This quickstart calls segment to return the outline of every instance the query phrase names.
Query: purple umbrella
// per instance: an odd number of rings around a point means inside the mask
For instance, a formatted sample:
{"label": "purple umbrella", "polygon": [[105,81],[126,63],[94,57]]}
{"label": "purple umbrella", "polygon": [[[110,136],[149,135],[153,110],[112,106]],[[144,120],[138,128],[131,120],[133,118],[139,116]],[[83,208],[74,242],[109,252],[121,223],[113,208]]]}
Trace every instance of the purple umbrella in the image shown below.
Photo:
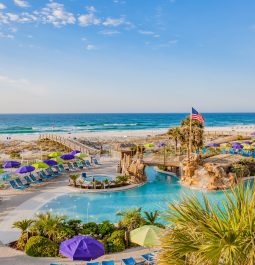
{"label": "purple umbrella", "polygon": [[3,164],[3,168],[12,168],[17,167],[21,165],[21,163],[16,161],[7,161]]}
{"label": "purple umbrella", "polygon": [[82,152],[78,150],[72,150],[74,151],[70,152],[70,154],[75,156],[77,154]]}
{"label": "purple umbrella", "polygon": [[210,143],[206,146],[211,147],[219,147],[220,145],[216,143]]}
{"label": "purple umbrella", "polygon": [[250,134],[253,136],[255,136],[255,132],[254,132]]}
{"label": "purple umbrella", "polygon": [[245,144],[249,145],[253,143],[249,141],[245,141],[244,144]]}
{"label": "purple umbrella", "polygon": [[75,156],[71,154],[65,154],[60,157],[60,158],[64,160],[71,160],[75,158]]}
{"label": "purple umbrella", "polygon": [[104,255],[104,245],[98,241],[88,236],[76,236],[71,239],[64,241],[60,244],[60,253],[65,256],[73,260],[82,260],[89,261],[93,259],[95,259],[103,255]]}
{"label": "purple umbrella", "polygon": [[165,147],[167,145],[163,142],[160,142],[156,145],[160,148],[161,147]]}
{"label": "purple umbrella", "polygon": [[234,143],[233,145],[232,143],[232,148],[235,149],[243,149],[243,146],[239,143]]}
{"label": "purple umbrella", "polygon": [[27,166],[23,166],[19,168],[14,172],[16,173],[23,174],[31,172],[35,170],[35,167],[29,165]]}
{"label": "purple umbrella", "polygon": [[49,166],[52,167],[50,166],[54,166],[58,164],[59,163],[54,160],[44,160],[43,162]]}

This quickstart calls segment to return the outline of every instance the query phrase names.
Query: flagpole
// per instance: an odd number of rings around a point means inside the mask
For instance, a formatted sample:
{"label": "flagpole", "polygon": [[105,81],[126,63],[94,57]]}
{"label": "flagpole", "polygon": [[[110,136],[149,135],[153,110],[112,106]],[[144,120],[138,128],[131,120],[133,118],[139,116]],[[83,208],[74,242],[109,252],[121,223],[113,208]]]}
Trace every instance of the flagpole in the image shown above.
{"label": "flagpole", "polygon": [[189,137],[189,141],[188,156],[188,161],[190,162],[192,147],[192,142],[191,138],[192,132],[192,111],[190,114],[190,126]]}

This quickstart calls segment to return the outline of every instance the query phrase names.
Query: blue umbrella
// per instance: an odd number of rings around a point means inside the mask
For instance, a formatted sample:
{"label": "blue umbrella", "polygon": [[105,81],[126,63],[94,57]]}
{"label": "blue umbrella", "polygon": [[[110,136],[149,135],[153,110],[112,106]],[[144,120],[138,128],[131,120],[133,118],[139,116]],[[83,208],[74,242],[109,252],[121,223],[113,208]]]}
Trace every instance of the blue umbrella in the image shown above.
{"label": "blue umbrella", "polygon": [[75,156],[71,154],[65,154],[60,157],[60,158],[64,160],[71,160],[75,158]]}
{"label": "blue umbrella", "polygon": [[15,173],[22,174],[28,173],[34,171],[35,169],[35,167],[28,165],[27,166],[23,166],[19,168],[15,171]]}
{"label": "blue umbrella", "polygon": [[165,147],[167,145],[163,142],[160,142],[156,145],[159,147]]}
{"label": "blue umbrella", "polygon": [[21,163],[16,161],[7,161],[3,164],[3,168],[12,168],[17,167],[21,165]]}
{"label": "blue umbrella", "polygon": [[70,152],[71,155],[75,155],[82,152],[78,150],[73,150],[74,151]]}
{"label": "blue umbrella", "polygon": [[219,147],[220,145],[216,143],[211,143],[206,146],[210,147]]}
{"label": "blue umbrella", "polygon": [[232,146],[233,149],[243,149],[243,145],[242,145],[239,143],[234,143]]}
{"label": "blue umbrella", "polygon": [[54,166],[58,164],[58,162],[54,160],[44,160],[43,162],[49,166],[52,167],[50,166]]}

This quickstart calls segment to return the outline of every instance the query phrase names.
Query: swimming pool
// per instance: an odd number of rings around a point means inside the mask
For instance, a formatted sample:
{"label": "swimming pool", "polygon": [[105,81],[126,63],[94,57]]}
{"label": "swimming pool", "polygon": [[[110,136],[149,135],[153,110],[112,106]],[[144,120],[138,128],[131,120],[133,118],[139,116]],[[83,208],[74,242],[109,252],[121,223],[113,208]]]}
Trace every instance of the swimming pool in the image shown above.
{"label": "swimming pool", "polygon": [[93,182],[93,180],[102,181],[108,180],[110,181],[114,179],[113,177],[104,175],[95,175],[91,176],[87,176],[86,178],[82,178],[86,181],[89,182]]}
{"label": "swimming pool", "polygon": [[[120,217],[116,216],[116,213],[128,208],[141,207],[145,210],[149,211],[158,210],[160,211],[166,209],[167,203],[176,201],[177,202],[184,193],[194,193],[201,198],[202,192],[200,191],[190,189],[180,185],[178,178],[174,176],[164,174],[156,172],[153,167],[148,167],[146,170],[146,174],[148,178],[148,182],[144,185],[134,189],[119,192],[95,193],[72,193],[55,198],[43,206],[39,211],[52,211],[57,214],[63,214],[71,218],[75,218],[83,220],[85,222],[91,221],[100,222],[104,220],[109,220],[116,223]],[[223,196],[223,192],[219,191],[207,193],[210,199],[214,201],[219,201]]]}

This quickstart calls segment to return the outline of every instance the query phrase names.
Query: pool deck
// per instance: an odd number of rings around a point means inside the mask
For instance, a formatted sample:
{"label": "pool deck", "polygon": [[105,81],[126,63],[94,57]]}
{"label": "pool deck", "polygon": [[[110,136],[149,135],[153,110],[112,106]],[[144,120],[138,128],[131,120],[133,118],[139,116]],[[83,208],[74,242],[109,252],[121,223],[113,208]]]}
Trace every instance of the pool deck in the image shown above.
{"label": "pool deck", "polygon": [[[12,228],[12,224],[16,221],[26,218],[32,218],[41,207],[49,201],[58,196],[73,192],[115,192],[134,188],[144,184],[136,185],[131,185],[113,189],[99,190],[88,190],[76,188],[68,186],[69,181],[68,174],[63,174],[51,181],[36,185],[24,191],[7,190],[1,191],[0,212],[0,264],[35,264],[35,259],[27,256],[22,252],[9,248],[4,245],[16,240],[20,234],[19,230]],[[103,162],[103,165],[89,169],[83,170],[77,173],[86,171],[90,175],[97,174],[112,175],[116,175],[116,160],[108,160]],[[66,264],[74,264],[62,259],[54,259],[36,258],[36,264],[48,264],[53,261],[57,263]],[[146,252],[143,248],[139,248],[138,254],[137,258],[142,253]],[[127,254],[123,254],[125,257],[132,256],[134,252]],[[114,254],[114,260],[118,260],[117,256]],[[76,262],[75,264],[80,264]]]}

